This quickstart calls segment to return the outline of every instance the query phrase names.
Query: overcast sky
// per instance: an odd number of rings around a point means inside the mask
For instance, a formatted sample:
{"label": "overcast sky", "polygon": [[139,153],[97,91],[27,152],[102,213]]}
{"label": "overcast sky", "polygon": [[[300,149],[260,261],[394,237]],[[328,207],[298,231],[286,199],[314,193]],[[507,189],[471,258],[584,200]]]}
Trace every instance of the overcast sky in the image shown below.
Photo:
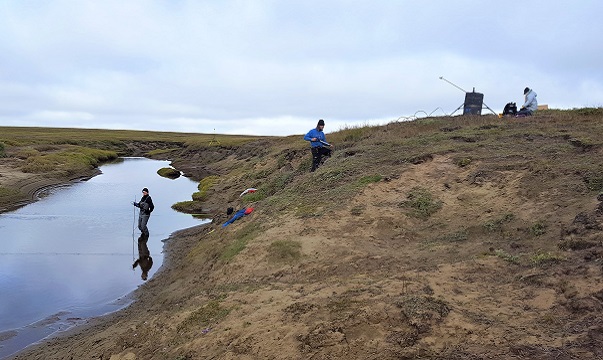
{"label": "overcast sky", "polygon": [[540,104],[562,109],[603,106],[603,0],[546,1],[358,0],[255,0],[169,1],[139,0],[1,0],[0,5],[0,125],[153,130],[187,132],[265,135],[305,134],[321,117],[326,121],[326,133],[348,126],[385,123],[399,119],[452,114],[463,102],[465,94],[440,76],[467,91],[483,92],[485,104],[499,113],[507,102],[523,103],[523,88],[534,88]]}

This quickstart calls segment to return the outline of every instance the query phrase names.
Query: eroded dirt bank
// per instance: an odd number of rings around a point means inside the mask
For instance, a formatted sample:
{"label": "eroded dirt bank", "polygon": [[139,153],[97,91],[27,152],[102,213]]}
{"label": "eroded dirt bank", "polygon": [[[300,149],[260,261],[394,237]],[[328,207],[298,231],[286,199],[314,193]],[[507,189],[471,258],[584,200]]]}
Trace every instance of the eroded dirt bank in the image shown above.
{"label": "eroded dirt bank", "polygon": [[[87,325],[17,355],[14,359],[387,359],[602,359],[603,334],[603,218],[598,193],[603,187],[601,141],[590,137],[603,129],[603,115],[599,112],[567,116],[545,113],[534,118],[501,121],[493,117],[435,120],[367,129],[352,129],[329,136],[337,146],[335,153],[318,171],[309,174],[309,155],[305,143],[296,137],[249,144],[207,164],[199,160],[202,154],[181,154],[177,162],[184,168],[203,168],[217,178],[203,201],[214,217],[212,224],[177,232],[166,243],[166,260],[160,272],[136,291],[137,301],[123,311],[90,321]],[[254,212],[224,228],[226,208],[254,207]],[[257,188],[259,194],[243,199],[238,195],[247,187]]]}
{"label": "eroded dirt bank", "polygon": [[74,176],[50,177],[44,174],[35,174],[25,173],[19,170],[15,163],[14,159],[0,159],[0,185],[14,190],[17,194],[12,199],[8,199],[0,203],[0,213],[14,210],[31,202],[35,201],[38,193],[43,190],[55,186],[63,185],[71,182],[84,181],[100,173],[95,169],[82,172]]}

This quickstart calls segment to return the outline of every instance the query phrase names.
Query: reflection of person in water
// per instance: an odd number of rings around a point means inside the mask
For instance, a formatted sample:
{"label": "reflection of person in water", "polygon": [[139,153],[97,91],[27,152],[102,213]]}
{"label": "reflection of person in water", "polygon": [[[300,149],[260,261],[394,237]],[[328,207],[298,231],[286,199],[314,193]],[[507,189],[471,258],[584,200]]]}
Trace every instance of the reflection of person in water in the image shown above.
{"label": "reflection of person in water", "polygon": [[133,269],[140,265],[142,271],[141,278],[143,280],[147,280],[149,270],[151,269],[153,264],[153,260],[151,256],[150,257],[150,252],[147,246],[148,235],[142,233],[138,239],[138,247],[139,257],[132,265]]}

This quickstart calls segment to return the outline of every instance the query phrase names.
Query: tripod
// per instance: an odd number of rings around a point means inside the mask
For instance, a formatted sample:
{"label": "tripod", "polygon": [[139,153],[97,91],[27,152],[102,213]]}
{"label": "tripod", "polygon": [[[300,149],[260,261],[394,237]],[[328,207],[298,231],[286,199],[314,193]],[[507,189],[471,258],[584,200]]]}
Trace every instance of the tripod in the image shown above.
{"label": "tripod", "polygon": [[209,141],[208,146],[215,145],[219,145],[221,144],[219,140],[217,140],[215,132],[215,130],[214,128],[214,133],[213,138]]}
{"label": "tripod", "polygon": [[[465,106],[465,103],[463,103],[453,111],[450,115],[452,115],[459,110]],[[483,103],[483,106],[492,112],[493,114],[498,116],[498,114],[491,109],[487,104]]]}
{"label": "tripod", "polygon": [[[468,93],[468,92],[451,82],[441,76],[438,78],[447,82],[460,90],[466,94],[466,98]],[[462,108],[465,107],[466,103],[462,103],[458,108],[453,111],[450,115],[452,115]],[[489,110],[495,115],[497,115],[489,106],[482,101],[483,107],[487,108]],[[475,93],[475,88],[473,88],[473,92],[471,93]]]}

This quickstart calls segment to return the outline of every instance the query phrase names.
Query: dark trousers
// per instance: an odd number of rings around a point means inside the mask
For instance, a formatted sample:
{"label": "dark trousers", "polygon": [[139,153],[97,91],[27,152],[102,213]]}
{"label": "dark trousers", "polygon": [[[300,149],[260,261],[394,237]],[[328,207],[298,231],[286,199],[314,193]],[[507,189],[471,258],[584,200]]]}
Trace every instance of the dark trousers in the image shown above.
{"label": "dark trousers", "polygon": [[521,108],[517,113],[516,116],[521,117],[527,116],[531,116],[532,115],[532,111],[525,108]]}
{"label": "dark trousers", "polygon": [[146,235],[148,238],[149,234],[149,231],[147,225],[150,215],[146,215],[140,214],[139,216],[138,223],[138,227],[142,234]]}
{"label": "dark trousers", "polygon": [[313,147],[311,148],[313,160],[311,171],[312,172],[314,172],[321,164],[323,160],[323,157],[330,157],[331,155],[331,150],[325,147]]}

